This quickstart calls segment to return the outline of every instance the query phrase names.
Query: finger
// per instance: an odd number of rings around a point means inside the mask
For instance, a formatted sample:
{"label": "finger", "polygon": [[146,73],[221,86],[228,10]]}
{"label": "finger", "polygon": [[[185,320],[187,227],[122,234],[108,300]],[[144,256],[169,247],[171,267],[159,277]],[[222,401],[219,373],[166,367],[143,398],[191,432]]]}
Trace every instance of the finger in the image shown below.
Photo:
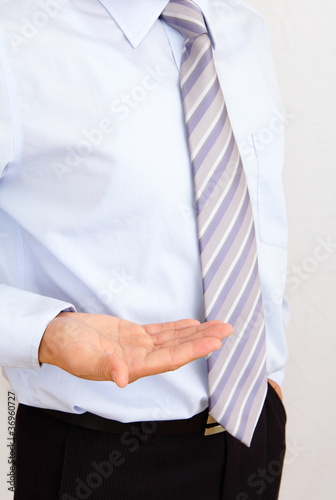
{"label": "finger", "polygon": [[171,358],[173,365],[178,365],[182,366],[185,364],[200,358],[207,356],[212,352],[217,350],[221,348],[222,344],[221,339],[213,337],[207,337],[205,338],[199,339],[189,342],[184,343],[174,347],[170,348]]}
{"label": "finger", "polygon": [[181,320],[162,323],[156,323],[144,325],[143,326],[147,333],[152,334],[157,334],[166,331],[171,331],[178,330],[189,327],[194,325],[198,325],[201,323],[197,320],[193,319],[183,319]]}
{"label": "finger", "polygon": [[213,333],[210,331],[205,331],[191,336],[169,340],[159,345],[155,346],[156,349],[164,349],[177,346],[185,343],[192,342],[206,338],[216,338],[222,341],[223,340],[231,335],[232,332],[230,331],[225,335],[223,336],[221,331],[221,333],[217,335]]}
{"label": "finger", "polygon": [[144,362],[143,367],[138,370],[133,372],[131,377],[130,382],[144,376],[153,375],[175,370],[195,360],[208,355],[221,347],[221,340],[213,337],[198,339],[194,341],[185,343],[169,348],[163,349],[159,349],[149,354]]}
{"label": "finger", "polygon": [[152,339],[155,346],[165,345],[168,342],[176,342],[176,346],[181,340],[195,340],[206,336],[207,337],[213,336],[222,339],[233,333],[233,329],[232,325],[215,320],[217,321],[212,321],[190,327],[177,330],[165,331],[161,333],[153,335]]}
{"label": "finger", "polygon": [[283,400],[283,396],[281,387],[274,381],[270,379],[268,379],[269,384],[271,385],[281,400],[282,402]]}

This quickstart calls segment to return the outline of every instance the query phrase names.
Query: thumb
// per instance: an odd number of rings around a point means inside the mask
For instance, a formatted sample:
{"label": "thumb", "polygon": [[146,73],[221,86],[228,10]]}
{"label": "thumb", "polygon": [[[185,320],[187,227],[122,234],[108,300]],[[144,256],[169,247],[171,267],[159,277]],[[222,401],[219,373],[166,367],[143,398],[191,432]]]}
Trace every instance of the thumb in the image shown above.
{"label": "thumb", "polygon": [[96,364],[96,374],[100,379],[105,380],[111,381],[115,383],[121,388],[123,388],[127,386],[129,382],[129,371],[126,363],[123,359],[111,354],[105,353],[100,355]]}

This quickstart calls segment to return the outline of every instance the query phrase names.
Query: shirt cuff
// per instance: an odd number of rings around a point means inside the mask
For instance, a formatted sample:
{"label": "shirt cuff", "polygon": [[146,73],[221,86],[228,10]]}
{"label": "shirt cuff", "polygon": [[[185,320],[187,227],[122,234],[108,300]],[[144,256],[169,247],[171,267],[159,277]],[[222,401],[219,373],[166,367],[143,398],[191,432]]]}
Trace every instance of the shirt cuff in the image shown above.
{"label": "shirt cuff", "polygon": [[75,308],[71,303],[25,291],[5,285],[0,285],[0,302],[1,306],[0,321],[0,365],[4,367],[13,367],[25,369],[40,369],[40,364],[38,358],[38,352],[40,343],[45,330],[50,321],[56,317],[60,312],[67,311],[75,312]]}
{"label": "shirt cuff", "polygon": [[282,387],[284,381],[285,375],[285,371],[284,369],[280,369],[282,370],[268,374],[268,378],[275,382],[281,387]]}

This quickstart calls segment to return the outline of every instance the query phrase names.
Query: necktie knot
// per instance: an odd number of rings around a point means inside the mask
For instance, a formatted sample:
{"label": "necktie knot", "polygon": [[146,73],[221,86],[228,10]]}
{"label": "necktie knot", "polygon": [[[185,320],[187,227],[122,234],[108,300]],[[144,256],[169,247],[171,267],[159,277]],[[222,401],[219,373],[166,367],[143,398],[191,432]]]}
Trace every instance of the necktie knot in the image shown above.
{"label": "necktie knot", "polygon": [[169,25],[178,31],[187,39],[193,38],[202,34],[208,33],[202,11],[195,3],[190,0],[170,0],[170,1],[162,13],[161,18]]}

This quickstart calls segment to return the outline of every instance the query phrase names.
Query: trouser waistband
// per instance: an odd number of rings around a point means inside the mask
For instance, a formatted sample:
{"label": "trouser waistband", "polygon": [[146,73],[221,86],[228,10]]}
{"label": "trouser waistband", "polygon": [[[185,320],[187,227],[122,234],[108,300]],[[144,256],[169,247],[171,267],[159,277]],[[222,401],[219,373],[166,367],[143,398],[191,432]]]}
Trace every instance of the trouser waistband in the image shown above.
{"label": "trouser waistband", "polygon": [[43,413],[73,425],[101,432],[120,434],[127,432],[133,427],[138,429],[139,428],[144,432],[154,433],[157,435],[170,435],[202,432],[205,435],[215,434],[226,430],[211,418],[208,412],[208,409],[188,419],[184,419],[164,421],[144,421],[123,423],[118,421],[112,420],[87,412],[80,414],[76,414],[47,409],[42,409],[29,406],[24,405],[29,413]]}

